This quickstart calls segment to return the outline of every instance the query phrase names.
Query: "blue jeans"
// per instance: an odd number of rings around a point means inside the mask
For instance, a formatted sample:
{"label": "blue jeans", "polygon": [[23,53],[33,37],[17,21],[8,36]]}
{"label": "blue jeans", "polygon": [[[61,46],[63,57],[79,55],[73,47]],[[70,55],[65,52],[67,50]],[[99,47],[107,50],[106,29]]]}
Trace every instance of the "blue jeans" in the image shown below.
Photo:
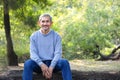
{"label": "blue jeans", "polygon": [[[40,73],[42,72],[40,67],[37,63],[30,59],[28,60],[24,63],[24,67],[23,74],[22,76],[23,80],[32,80],[33,74],[33,72]],[[69,62],[65,59],[60,59],[57,63],[55,67],[53,72],[61,71],[62,73],[63,80],[72,80],[72,74],[70,68]],[[47,61],[42,61],[48,66],[49,66],[51,62],[51,60],[45,60]]]}

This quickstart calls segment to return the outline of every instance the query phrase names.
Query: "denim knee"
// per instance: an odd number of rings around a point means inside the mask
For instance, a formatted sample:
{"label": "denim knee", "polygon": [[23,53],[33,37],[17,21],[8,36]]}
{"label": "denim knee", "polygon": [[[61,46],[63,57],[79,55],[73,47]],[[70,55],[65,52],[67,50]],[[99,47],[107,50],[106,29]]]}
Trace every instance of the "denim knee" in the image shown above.
{"label": "denim knee", "polygon": [[31,60],[27,60],[26,62],[25,60],[24,67],[25,68],[32,68],[32,65],[35,63]]}
{"label": "denim knee", "polygon": [[69,65],[69,64],[68,60],[64,59],[61,60],[63,66],[65,66]]}

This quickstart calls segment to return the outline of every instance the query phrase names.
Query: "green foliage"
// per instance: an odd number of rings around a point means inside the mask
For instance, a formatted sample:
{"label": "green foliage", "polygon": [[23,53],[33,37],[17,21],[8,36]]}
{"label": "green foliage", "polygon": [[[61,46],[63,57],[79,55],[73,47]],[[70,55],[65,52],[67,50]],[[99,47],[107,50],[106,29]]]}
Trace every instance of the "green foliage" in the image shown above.
{"label": "green foliage", "polygon": [[5,44],[5,42],[6,44],[5,39],[4,35],[5,36],[4,30],[0,28],[0,56],[5,56],[6,52],[6,50],[5,46],[6,48]]}
{"label": "green foliage", "polygon": [[26,0],[7,0],[9,1],[8,4],[11,9],[15,10],[22,7],[23,5],[24,7],[24,3],[25,5]]}
{"label": "green foliage", "polygon": [[[83,3],[85,8],[86,5],[87,7],[84,14],[82,13],[78,14],[78,16],[75,12],[74,17],[76,17],[77,18],[72,19],[73,17],[71,17],[71,23],[67,24],[65,29],[65,33],[63,37],[64,38],[63,42],[64,46],[63,46],[65,49],[64,53],[67,53],[65,54],[70,55],[70,53],[77,58],[79,58],[76,56],[79,52],[79,54],[84,57],[82,58],[87,58],[84,56],[90,57],[90,56],[92,57],[93,52],[96,48],[95,45],[99,45],[101,50],[101,51],[105,52],[102,54],[109,54],[103,49],[106,48],[110,48],[114,46],[115,44],[119,44],[120,41],[119,36],[120,38],[119,29],[119,21],[117,21],[117,27],[113,26],[114,23],[113,22],[116,15],[115,16],[115,12],[113,15],[114,10],[118,12],[119,10],[120,9],[115,9],[113,10],[114,6],[115,7],[117,6],[113,4],[116,3],[111,1],[112,2],[106,1],[108,2],[100,1],[90,1],[86,2],[84,1]],[[79,9],[77,6],[77,10],[82,10],[80,11],[83,12],[84,12],[84,8],[83,9],[81,8]],[[111,36],[112,35],[113,35],[117,37],[116,39]],[[82,19],[76,19],[83,14],[83,16],[79,17]],[[116,43],[112,41],[117,41],[117,43]],[[119,19],[119,17],[116,18]],[[116,35],[115,33],[116,31]],[[118,38],[118,42],[117,40]],[[84,3],[85,2],[85,5]],[[106,5],[107,4],[109,5]],[[110,54],[110,51],[109,52]]]}
{"label": "green foliage", "polygon": [[15,14],[15,17],[22,21],[23,21],[24,24],[27,25],[32,28],[36,27],[36,24],[38,20],[38,16],[40,15],[42,11],[45,7],[50,7],[48,6],[52,5],[52,2],[47,0],[25,0],[25,2],[23,6],[14,11],[13,10],[13,14]]}
{"label": "green foliage", "polygon": [[[16,0],[18,1],[12,0],[16,3],[20,5],[11,5],[13,6],[17,6],[14,8],[10,7],[15,10],[10,10],[11,28],[12,35],[15,51],[17,55],[21,56],[27,53],[28,55],[29,51],[29,38],[30,34],[39,28],[37,24],[38,18],[42,13],[50,13],[53,17],[53,24],[52,28],[58,32],[61,36],[62,37],[63,49],[63,57],[70,59],[73,59],[92,58],[93,54],[93,51],[97,50],[96,49],[96,45],[100,45],[100,49],[103,54],[109,54],[111,51],[115,46],[116,45],[120,44],[120,7],[119,3],[120,3],[118,0],[107,0],[109,1],[103,0],[87,0],[89,1],[83,0],[58,0],[60,1],[52,0]],[[0,53],[6,53],[5,48],[5,42],[3,26],[3,14],[0,14],[0,35],[0,44],[2,45],[0,48]],[[0,12],[3,13],[3,8],[1,5],[0,10]]]}
{"label": "green foliage", "polygon": [[12,34],[11,32],[13,40],[13,41],[15,52],[16,52],[18,56],[20,56],[26,53],[29,53],[29,38],[33,31],[31,30],[33,29],[29,29],[31,28],[25,25],[21,22],[18,23],[18,20],[14,21],[11,21],[11,23],[13,23],[11,28]]}

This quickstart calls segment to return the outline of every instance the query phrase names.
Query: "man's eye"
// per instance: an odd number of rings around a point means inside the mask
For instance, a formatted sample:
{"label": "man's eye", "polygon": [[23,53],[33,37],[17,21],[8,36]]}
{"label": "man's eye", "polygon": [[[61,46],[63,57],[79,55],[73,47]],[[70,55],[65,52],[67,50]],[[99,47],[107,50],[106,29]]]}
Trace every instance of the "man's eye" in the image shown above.
{"label": "man's eye", "polygon": [[50,22],[48,19],[46,22]]}
{"label": "man's eye", "polygon": [[41,21],[44,22],[46,21]]}

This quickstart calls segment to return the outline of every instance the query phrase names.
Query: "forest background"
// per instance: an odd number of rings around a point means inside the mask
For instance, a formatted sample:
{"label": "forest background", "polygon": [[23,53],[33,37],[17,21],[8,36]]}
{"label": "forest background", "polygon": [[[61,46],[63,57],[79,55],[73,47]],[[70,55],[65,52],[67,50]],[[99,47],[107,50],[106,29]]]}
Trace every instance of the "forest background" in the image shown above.
{"label": "forest background", "polygon": [[[114,47],[115,47],[120,44],[120,1],[118,0],[9,0],[10,6],[11,4],[9,15],[10,13],[10,19],[11,33],[14,50],[20,59],[26,57],[26,55],[29,56],[29,38],[30,36],[34,31],[39,29],[39,27],[37,23],[39,16],[43,13],[48,13],[52,15],[53,17],[53,24],[52,28],[58,32],[61,36],[62,37],[63,53],[63,57],[69,59],[69,60],[76,59],[93,59],[93,53],[96,49],[96,45],[99,45],[101,53],[105,55],[109,55]],[[3,18],[4,17],[3,12],[3,6],[1,2],[0,5],[0,54],[1,57],[6,56],[6,42]]]}

